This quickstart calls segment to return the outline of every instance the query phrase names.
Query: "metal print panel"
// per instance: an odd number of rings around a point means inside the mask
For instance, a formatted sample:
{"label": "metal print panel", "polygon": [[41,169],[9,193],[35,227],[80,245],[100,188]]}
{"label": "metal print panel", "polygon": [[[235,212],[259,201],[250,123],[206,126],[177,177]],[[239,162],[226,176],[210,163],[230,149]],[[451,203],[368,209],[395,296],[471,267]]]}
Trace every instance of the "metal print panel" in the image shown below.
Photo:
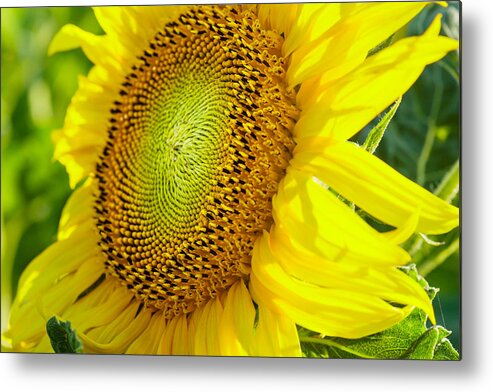
{"label": "metal print panel", "polygon": [[2,352],[14,352],[453,360],[460,359],[459,300],[459,2],[356,2],[344,3],[230,4],[221,5],[21,8],[2,9]]}

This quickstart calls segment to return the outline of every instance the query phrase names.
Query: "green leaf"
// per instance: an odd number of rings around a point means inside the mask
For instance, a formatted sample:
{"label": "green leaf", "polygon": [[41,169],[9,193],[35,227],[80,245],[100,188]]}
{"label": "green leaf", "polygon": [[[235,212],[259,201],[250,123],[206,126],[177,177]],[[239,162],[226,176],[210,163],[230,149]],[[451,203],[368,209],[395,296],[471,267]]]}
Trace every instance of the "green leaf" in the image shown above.
{"label": "green leaf", "polygon": [[435,354],[433,358],[435,360],[459,360],[460,358],[459,354],[453,347],[451,343],[448,339],[444,339],[444,340],[438,343],[435,349]]}
{"label": "green leaf", "polygon": [[[441,359],[458,360],[458,353],[455,351],[446,337],[450,335],[451,332],[440,326],[436,326],[425,331],[413,345],[407,354],[401,358],[414,359]],[[449,351],[445,353],[441,349],[440,354],[440,358],[436,358],[438,348],[443,345],[447,346]],[[447,358],[443,358],[444,354],[449,356]]]}
{"label": "green leaf", "polygon": [[402,98],[400,96],[385,114],[375,127],[371,130],[363,145],[366,150],[373,154],[377,148],[381,141],[387,128],[395,114],[401,102]]}
{"label": "green leaf", "polygon": [[[302,328],[298,331],[304,355],[310,357],[339,358],[392,359],[423,359],[446,360],[459,360],[459,355],[447,338],[451,332],[440,326],[427,327],[428,317],[421,309],[414,309],[407,318],[385,331],[359,339],[348,339],[328,337],[324,337]],[[429,286],[425,279],[419,275],[414,264],[401,269],[419,283],[427,292],[430,298],[434,298],[438,290]]]}
{"label": "green leaf", "polygon": [[46,330],[53,348],[56,353],[83,353],[83,347],[74,329],[72,329],[69,321],[64,322],[53,316],[48,321],[46,325]]}

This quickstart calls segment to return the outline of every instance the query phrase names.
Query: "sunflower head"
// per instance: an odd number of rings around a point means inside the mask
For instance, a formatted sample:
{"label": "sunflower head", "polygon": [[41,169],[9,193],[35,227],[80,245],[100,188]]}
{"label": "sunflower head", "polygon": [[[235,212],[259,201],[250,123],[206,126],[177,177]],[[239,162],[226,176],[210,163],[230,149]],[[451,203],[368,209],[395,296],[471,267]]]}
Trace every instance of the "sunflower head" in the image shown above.
{"label": "sunflower head", "polygon": [[[373,49],[413,18],[427,3],[313,4],[137,7],[97,7],[94,11],[106,34],[98,37],[71,25],[65,26],[51,43],[51,53],[81,46],[95,67],[83,78],[68,110],[64,128],[54,134],[56,156],[67,168],[72,186],[82,181],[67,204],[61,220],[58,241],[31,263],[24,273],[6,336],[16,350],[47,351],[49,341],[43,331],[44,323],[53,315],[72,321],[88,352],[239,355],[301,355],[297,325],[325,335],[355,338],[384,330],[406,317],[414,306],[434,315],[425,291],[397,268],[411,259],[398,244],[415,232],[444,233],[457,225],[458,210],[430,194],[348,139],[400,97],[419,76],[424,67],[457,47],[455,41],[439,36],[439,17],[422,36],[405,38],[375,54]],[[396,228],[388,234],[376,231],[333,193],[340,194],[376,218]]]}
{"label": "sunflower head", "polygon": [[290,132],[298,116],[294,91],[286,86],[286,64],[281,56],[282,38],[277,32],[262,29],[253,12],[235,7],[196,7],[187,11],[157,32],[127,76],[110,112],[108,139],[100,161],[95,165],[99,191],[95,208],[101,240],[100,245],[106,255],[108,270],[148,305],[164,311],[167,318],[194,310],[248,274],[251,254],[255,241],[272,223],[271,200],[288,165],[294,145]]}

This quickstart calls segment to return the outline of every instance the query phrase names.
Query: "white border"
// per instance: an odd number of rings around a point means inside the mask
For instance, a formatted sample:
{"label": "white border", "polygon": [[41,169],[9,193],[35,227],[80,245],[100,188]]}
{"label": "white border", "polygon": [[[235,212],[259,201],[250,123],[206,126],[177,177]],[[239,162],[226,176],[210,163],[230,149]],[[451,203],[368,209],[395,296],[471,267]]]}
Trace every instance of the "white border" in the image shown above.
{"label": "white border", "polygon": [[[493,64],[491,58],[491,40],[493,36],[493,23],[490,2],[482,0],[464,0],[462,41],[463,57],[462,191],[463,195],[462,215],[463,249],[462,259],[463,281],[463,360],[458,362],[366,361],[299,360],[283,359],[163,357],[27,355],[0,354],[1,389],[20,391],[59,390],[63,388],[74,392],[95,390],[142,391],[158,390],[184,392],[194,390],[235,391],[265,389],[275,391],[386,391],[485,391],[493,385],[491,358],[493,351],[492,337],[493,289],[493,251],[488,248],[492,242],[493,202],[493,152],[492,100],[491,96]],[[43,5],[131,4],[129,1],[66,1],[62,4],[47,0]],[[0,0],[1,7],[34,5],[32,1]],[[163,2],[148,0],[145,4],[158,4]],[[179,0],[173,3],[187,3]]]}

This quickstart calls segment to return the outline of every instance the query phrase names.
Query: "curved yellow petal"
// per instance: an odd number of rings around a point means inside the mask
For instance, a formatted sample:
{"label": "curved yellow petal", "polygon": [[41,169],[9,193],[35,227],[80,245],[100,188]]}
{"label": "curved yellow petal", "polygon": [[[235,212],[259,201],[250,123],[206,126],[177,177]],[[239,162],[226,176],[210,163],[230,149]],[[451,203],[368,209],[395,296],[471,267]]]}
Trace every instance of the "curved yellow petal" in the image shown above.
{"label": "curved yellow petal", "polygon": [[389,231],[380,234],[387,240],[394,244],[402,244],[414,234],[417,230],[419,219],[419,210],[416,210],[414,214],[412,214],[406,222],[399,227]]}
{"label": "curved yellow petal", "polygon": [[[102,353],[107,354],[124,353],[131,343],[141,335],[148,325],[151,317],[151,312],[141,312],[137,314],[133,312],[133,316],[130,323],[128,324],[121,325],[116,336],[114,336],[112,340],[108,342],[101,341],[101,339],[93,339],[87,334],[78,330],[77,333],[83,344],[84,348],[84,352],[93,353]],[[90,316],[90,314],[86,314],[86,318]],[[109,326],[113,325],[113,322],[107,325]],[[124,310],[121,312],[125,312],[128,310]]]}
{"label": "curved yellow petal", "polygon": [[[122,23],[120,27],[122,31],[128,31],[129,26],[131,31],[135,35],[136,39],[142,41],[142,39],[148,40],[150,38],[160,29],[162,29],[164,25],[172,21],[189,10],[191,5],[161,5],[155,6],[151,5],[143,6],[135,6],[123,7]],[[139,47],[142,46],[140,42]]]}
{"label": "curved yellow petal", "polygon": [[163,28],[164,25],[188,10],[190,6],[178,6],[109,6],[93,7],[94,12],[99,23],[108,36],[114,37],[114,40],[119,44],[124,45],[128,51],[136,55],[144,49],[143,42],[148,42],[156,32]]}
{"label": "curved yellow petal", "polygon": [[34,348],[33,347],[32,352],[41,353],[53,353],[54,351],[51,345],[51,341],[47,335],[45,335],[41,340],[39,344]]}
{"label": "curved yellow petal", "polygon": [[288,317],[285,314],[274,311],[260,301],[258,308],[258,324],[256,328],[254,340],[252,346],[252,355],[266,357],[301,357],[301,349],[296,324]]}
{"label": "curved yellow petal", "polygon": [[158,347],[157,353],[161,355],[186,355],[193,354],[189,348],[189,339],[190,341],[188,323],[186,315],[182,315],[173,318],[168,322],[164,333]]}
{"label": "curved yellow petal", "polygon": [[428,32],[421,36],[402,39],[391,46],[366,59],[364,63],[348,75],[335,81],[324,81],[325,76],[332,78],[333,74],[329,71],[318,81],[318,87],[309,84],[306,90],[302,88],[298,95],[298,101],[303,110],[293,132],[297,138],[316,136],[323,136],[339,140],[346,140],[360,130],[387,107],[407,91],[423,71],[425,66],[440,59],[448,52],[457,48],[457,41],[444,37],[435,35],[439,23],[439,16],[431,25]]}
{"label": "curved yellow petal", "polygon": [[78,27],[72,24],[65,24],[62,28],[54,37],[51,42],[48,48],[48,55],[53,55],[57,53],[74,49],[81,47],[81,41],[93,41],[99,39],[95,35],[85,31]]}
{"label": "curved yellow petal", "polygon": [[345,197],[378,219],[397,228],[405,225],[414,214],[419,214],[419,219],[416,229],[420,232],[428,234],[438,234],[446,232],[459,225],[459,209],[447,203],[402,175],[381,160],[364,150],[349,142],[343,142],[331,145],[329,140],[322,138],[317,138],[308,143],[304,143],[299,145],[292,161],[292,165],[319,178]]}
{"label": "curved yellow petal", "polygon": [[[300,5],[296,10],[296,15],[285,41],[283,45],[283,55],[288,56],[303,45],[306,45],[317,39],[331,28],[341,17],[341,9],[345,5],[338,3],[325,4],[315,3],[306,3]],[[283,17],[284,12],[284,8],[279,10],[280,17]]]}
{"label": "curved yellow petal", "polygon": [[186,315],[181,315],[178,319],[175,331],[173,338],[172,349],[171,354],[176,355],[187,355],[191,353],[189,347],[189,339],[188,324]]}
{"label": "curved yellow petal", "polygon": [[173,343],[176,329],[179,321],[179,317],[175,317],[170,320],[167,323],[165,331],[160,340],[157,350],[157,355],[171,355],[173,348]]}
{"label": "curved yellow petal", "polygon": [[262,25],[266,29],[271,29],[276,31],[279,33],[289,34],[297,18],[301,4],[289,3],[291,4],[258,4],[257,9],[257,15]]}
{"label": "curved yellow petal", "polygon": [[19,281],[19,291],[14,302],[13,307],[20,306],[36,298],[47,289],[56,283],[61,278],[76,272],[85,262],[98,263],[102,272],[103,265],[101,257],[97,249],[95,249],[96,242],[91,231],[83,230],[75,233],[69,239],[57,242],[53,244],[31,262],[23,272]]}
{"label": "curved yellow petal", "polygon": [[113,103],[113,97],[117,95],[119,86],[117,82],[112,83],[105,79],[110,78],[110,72],[101,67],[95,67],[88,77],[79,76],[79,87],[72,100],[68,109],[63,129],[53,132],[52,137],[55,147],[54,158],[64,164],[69,175],[71,188],[74,188],[77,183],[93,171],[99,156],[106,142],[106,124],[109,118],[110,109]]}
{"label": "curved yellow petal", "polygon": [[382,299],[389,302],[415,306],[424,310],[434,321],[434,314],[430,299],[420,285],[393,266],[372,265],[369,261],[367,265],[356,265],[347,263],[343,260],[335,262],[328,260],[317,253],[318,249],[313,249],[310,244],[303,244],[297,243],[293,240],[290,232],[284,231],[276,226],[269,233],[269,241],[271,250],[279,264],[293,278],[322,287],[372,295],[376,301]]}
{"label": "curved yellow petal", "polygon": [[[94,67],[88,78],[80,76],[79,81],[79,87],[72,100],[68,109],[63,129],[52,133],[52,137],[55,147],[54,158],[64,164],[70,177],[70,184],[72,188],[82,179],[92,173],[106,142],[106,124],[109,118],[110,109],[113,104],[113,97],[117,95],[119,84],[110,82],[104,79],[109,78],[108,71],[100,67]],[[104,124],[102,129],[101,124]]]}
{"label": "curved yellow petal", "polygon": [[151,355],[157,353],[159,344],[164,332],[166,326],[166,322],[162,314],[156,313],[152,317],[147,327],[133,343],[129,346],[125,353],[128,354],[138,354]]}
{"label": "curved yellow petal", "polygon": [[222,355],[237,356],[244,356],[251,355],[251,348],[254,331],[255,309],[250,295],[242,280],[229,288],[220,325],[221,325],[220,342]]}
{"label": "curved yellow petal", "polygon": [[268,236],[265,232],[256,244],[254,248],[250,286],[254,300],[267,305],[272,311],[284,314],[299,325],[311,330],[330,336],[336,336],[350,338],[357,338],[378,332],[390,327],[404,318],[408,315],[412,307],[400,308],[395,307],[370,293],[355,292],[337,288],[326,288],[300,280],[288,274],[280,265],[270,246]]}
{"label": "curved yellow petal", "polygon": [[[139,303],[135,301],[131,301],[124,309],[121,313],[107,324],[96,327],[87,332],[87,336],[104,344],[108,344],[118,337],[134,320],[139,307]],[[89,300],[86,304],[86,308],[91,308],[100,303],[101,297],[99,301],[95,298],[101,295],[103,290],[108,290],[108,288],[102,286],[92,292],[90,297],[87,297],[86,301]]]}
{"label": "curved yellow petal", "polygon": [[288,232],[290,237],[298,243],[311,248],[317,253],[330,261],[352,263],[363,265],[397,265],[407,263],[410,259],[409,255],[399,247],[387,241],[352,210],[325,188],[313,181],[312,177],[297,170],[289,169],[279,186],[278,194],[273,198],[273,214],[276,225]]}
{"label": "curved yellow petal", "polygon": [[[350,292],[372,294],[377,298],[396,303],[420,307],[433,317],[433,311],[430,300],[420,285],[394,267],[410,260],[409,255],[373,229],[328,190],[313,181],[311,177],[295,170],[290,170],[280,187],[279,194],[274,201],[275,225],[270,229],[269,240],[270,246],[280,265],[287,273],[303,281],[327,288],[342,289]],[[331,241],[338,237],[345,242],[345,247],[340,246],[335,252]]]}
{"label": "curved yellow petal", "polygon": [[[86,230],[89,231],[94,228],[93,213],[93,199],[94,185],[91,180],[87,180],[84,184],[77,189],[71,194],[64,207],[60,219],[58,233],[58,241],[69,238],[71,234],[81,226]],[[93,227],[87,227],[87,225],[91,226]]]}
{"label": "curved yellow petal", "polygon": [[97,64],[104,67],[115,75],[119,75],[123,76],[130,65],[128,64],[131,57],[129,53],[121,50],[118,45],[109,45],[108,37],[104,36],[99,36],[88,32],[74,25],[69,24],[62,27],[62,29],[56,34],[51,43],[48,50],[48,54],[51,55],[58,52],[81,47],[88,58],[93,64]]}
{"label": "curved yellow petal", "polygon": [[216,298],[217,299],[210,300],[203,308],[195,330],[193,355],[212,355],[214,356],[221,355],[220,344],[220,324],[223,311],[220,299]]}
{"label": "curved yellow petal", "polygon": [[[94,292],[76,302],[59,316],[65,319],[70,320],[75,328],[84,333],[94,328],[107,325],[122,312],[126,309],[132,299],[131,294],[124,290],[126,289],[116,282],[107,282],[117,286],[114,290],[111,297],[103,296],[98,301],[94,301]],[[102,286],[99,291],[102,291],[105,287],[108,292],[108,287]]]}
{"label": "curved yellow petal", "polygon": [[198,347],[203,343],[199,341],[199,345],[196,344],[196,335],[199,330],[199,324],[202,317],[203,312],[206,310],[207,306],[205,305],[194,310],[190,316],[188,322],[188,338],[189,338],[188,342],[189,354],[199,355],[200,351],[204,351],[206,350]]}
{"label": "curved yellow petal", "polygon": [[311,78],[319,76],[326,71],[326,76],[333,80],[348,73],[364,61],[370,49],[375,47],[408,22],[425,6],[427,2],[383,2],[376,3],[341,5],[344,16],[319,38],[312,43],[305,44],[298,50],[293,53],[290,66],[288,70],[288,81],[290,86],[295,86]]}

